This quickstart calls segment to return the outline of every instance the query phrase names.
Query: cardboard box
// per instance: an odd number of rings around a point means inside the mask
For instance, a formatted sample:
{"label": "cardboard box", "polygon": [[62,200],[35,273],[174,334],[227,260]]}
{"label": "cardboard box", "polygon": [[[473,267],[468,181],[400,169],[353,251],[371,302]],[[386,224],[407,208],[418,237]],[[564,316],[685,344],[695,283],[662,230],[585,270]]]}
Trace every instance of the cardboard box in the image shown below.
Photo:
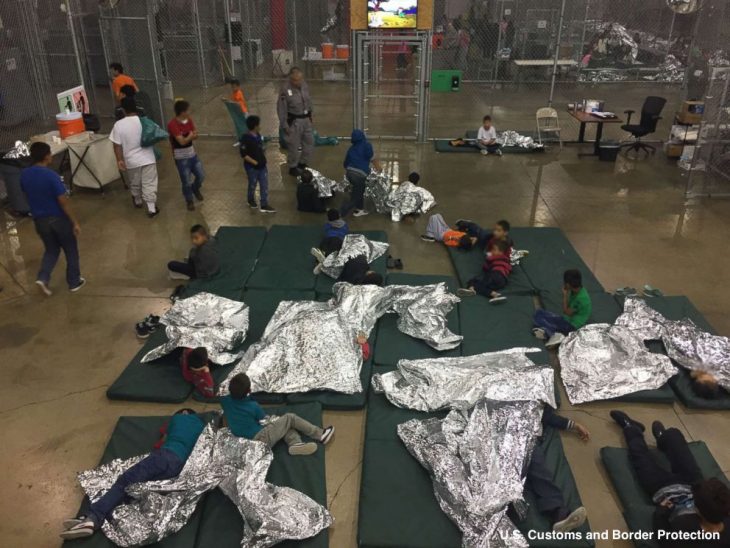
{"label": "cardboard box", "polygon": [[684,101],[682,104],[677,116],[678,121],[683,124],[697,124],[701,122],[704,112],[704,102],[698,101]]}
{"label": "cardboard box", "polygon": [[684,145],[680,143],[673,143],[667,142],[664,146],[665,155],[669,158],[677,158],[681,157],[684,147]]}

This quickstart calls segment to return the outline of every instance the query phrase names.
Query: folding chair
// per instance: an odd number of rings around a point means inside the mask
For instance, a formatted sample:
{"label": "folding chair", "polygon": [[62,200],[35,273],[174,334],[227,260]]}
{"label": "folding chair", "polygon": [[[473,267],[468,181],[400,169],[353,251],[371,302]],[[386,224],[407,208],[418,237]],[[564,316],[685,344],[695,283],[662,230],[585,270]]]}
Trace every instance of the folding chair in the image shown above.
{"label": "folding chair", "polygon": [[548,107],[544,107],[537,110],[536,115],[536,123],[539,143],[542,144],[542,133],[553,133],[557,134],[560,147],[562,150],[562,140],[560,135],[561,129],[559,124],[558,113],[554,108]]}

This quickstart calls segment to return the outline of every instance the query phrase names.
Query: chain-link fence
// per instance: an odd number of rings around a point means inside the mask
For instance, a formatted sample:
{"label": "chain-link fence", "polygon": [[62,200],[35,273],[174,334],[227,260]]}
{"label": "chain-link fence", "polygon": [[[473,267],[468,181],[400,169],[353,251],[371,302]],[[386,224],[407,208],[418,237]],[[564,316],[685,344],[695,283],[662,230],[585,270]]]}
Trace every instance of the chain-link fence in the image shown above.
{"label": "chain-link fence", "polygon": [[[668,99],[668,115],[675,108],[683,95],[682,87],[695,17],[674,13],[665,0],[496,0],[437,0],[435,17],[434,70],[460,71],[461,80],[460,93],[468,97],[458,102],[471,108],[453,108],[454,101],[449,90],[432,93],[431,136],[444,137],[479,125],[482,114],[491,114],[499,128],[530,132],[536,129],[536,110],[549,105],[558,111],[563,140],[576,140],[579,124],[567,111],[567,105],[583,99],[596,99],[605,102],[605,108],[622,116],[626,109],[639,111],[646,95],[660,95]],[[605,137],[622,136],[617,124],[607,124]],[[658,132],[660,136],[669,132],[670,116],[665,116]],[[445,118],[440,107],[447,108],[451,115]]]}

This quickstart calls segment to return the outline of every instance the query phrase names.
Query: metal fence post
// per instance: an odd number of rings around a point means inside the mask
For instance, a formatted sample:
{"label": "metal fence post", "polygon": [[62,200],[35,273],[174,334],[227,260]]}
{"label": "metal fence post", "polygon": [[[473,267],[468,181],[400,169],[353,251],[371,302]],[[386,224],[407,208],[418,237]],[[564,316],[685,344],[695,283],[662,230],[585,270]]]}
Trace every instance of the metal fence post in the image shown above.
{"label": "metal fence post", "polygon": [[558,63],[560,52],[560,48],[566,3],[566,0],[562,0],[556,40],[552,74],[550,90],[548,102],[548,106],[552,106],[554,94]]}

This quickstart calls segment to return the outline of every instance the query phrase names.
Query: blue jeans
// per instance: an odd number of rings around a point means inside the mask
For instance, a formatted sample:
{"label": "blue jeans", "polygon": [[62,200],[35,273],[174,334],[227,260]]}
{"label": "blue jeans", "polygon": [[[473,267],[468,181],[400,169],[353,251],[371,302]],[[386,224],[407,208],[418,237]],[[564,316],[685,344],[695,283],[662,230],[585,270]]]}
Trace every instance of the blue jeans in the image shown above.
{"label": "blue jeans", "polygon": [[[176,166],[178,170],[182,185],[182,192],[187,202],[192,202],[194,193],[200,190],[204,180],[205,176],[203,169],[202,164],[197,155],[187,159],[179,159],[175,160]],[[191,184],[191,174],[194,178]]]}
{"label": "blue jeans", "polygon": [[255,191],[258,183],[260,194],[260,206],[263,207],[268,205],[268,172],[267,167],[259,168],[247,164],[244,166],[248,179],[248,187],[247,198],[249,202],[253,202],[255,199]]}
{"label": "blue jeans", "polygon": [[552,337],[557,332],[566,335],[576,329],[564,318],[560,315],[554,313],[543,309],[539,309],[534,313],[533,322],[536,327],[543,329],[548,337]]}
{"label": "blue jeans", "polygon": [[173,478],[179,475],[186,463],[171,451],[163,448],[155,450],[142,460],[127,470],[119,477],[108,491],[96,502],[91,505],[86,517],[93,520],[96,527],[100,527],[117,506],[123,503],[126,497],[126,488],[132,484]]}
{"label": "blue jeans", "polygon": [[346,171],[346,177],[351,186],[350,198],[344,203],[342,205],[340,209],[340,214],[343,218],[353,209],[364,209],[364,195],[366,188],[367,175],[359,171],[348,169]]}
{"label": "blue jeans", "polygon": [[43,242],[45,249],[37,279],[48,285],[52,272],[58,260],[62,248],[67,262],[66,274],[66,280],[70,289],[80,285],[80,265],[77,239],[73,232],[73,227],[71,221],[65,217],[42,217],[34,220],[37,233]]}

